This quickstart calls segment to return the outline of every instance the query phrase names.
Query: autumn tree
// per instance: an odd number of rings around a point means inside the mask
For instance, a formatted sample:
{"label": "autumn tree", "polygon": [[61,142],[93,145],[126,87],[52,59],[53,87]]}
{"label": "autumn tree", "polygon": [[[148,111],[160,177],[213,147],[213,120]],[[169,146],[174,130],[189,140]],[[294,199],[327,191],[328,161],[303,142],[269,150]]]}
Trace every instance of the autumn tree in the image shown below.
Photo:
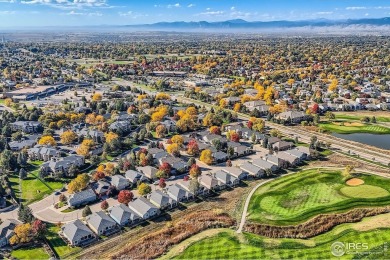
{"label": "autumn tree", "polygon": [[180,147],[183,145],[184,141],[183,137],[180,135],[174,135],[171,139],[172,143],[178,144]]}
{"label": "autumn tree", "polygon": [[105,134],[105,139],[106,143],[111,144],[113,141],[118,139],[119,138],[118,134],[111,132]]}
{"label": "autumn tree", "polygon": [[201,161],[209,165],[211,165],[213,162],[212,152],[210,150],[206,149],[207,150],[203,150],[200,156],[200,161]]}
{"label": "autumn tree", "polygon": [[158,184],[160,188],[164,189],[166,186],[166,182],[164,178],[160,178],[159,183],[160,184]]}
{"label": "autumn tree", "polygon": [[131,191],[125,190],[123,190],[119,192],[118,197],[118,202],[121,203],[128,205],[128,203],[132,201],[134,197],[133,193]]}
{"label": "autumn tree", "polygon": [[68,184],[68,192],[70,193],[74,193],[79,192],[86,188],[90,180],[90,177],[86,174],[80,174]]}
{"label": "autumn tree", "polygon": [[169,163],[165,162],[164,162],[160,165],[159,170],[163,172],[164,172],[164,176],[168,176],[169,177],[172,170],[172,167]]}
{"label": "autumn tree", "polygon": [[162,138],[165,137],[166,133],[167,133],[167,129],[166,129],[165,125],[158,125],[156,128],[156,135],[158,138]]}
{"label": "autumn tree", "polygon": [[221,133],[221,131],[220,127],[216,126],[211,126],[209,129],[210,133],[220,135]]}
{"label": "autumn tree", "polygon": [[142,196],[143,196],[150,193],[151,192],[151,188],[148,184],[144,183],[141,183],[138,187],[137,189],[139,194]]}
{"label": "autumn tree", "polygon": [[105,211],[106,210],[108,209],[109,205],[107,201],[108,200],[103,200],[105,201],[101,202],[100,207],[101,205],[101,209]]}
{"label": "autumn tree", "polygon": [[234,142],[239,142],[240,138],[239,134],[235,132],[233,132],[230,136],[230,140]]}
{"label": "autumn tree", "polygon": [[30,223],[25,223],[27,224],[21,224],[16,226],[13,232],[14,232],[14,234],[10,239],[10,241],[9,241],[11,245],[15,245],[23,243],[27,243],[31,241],[33,239],[31,225]]}
{"label": "autumn tree", "polygon": [[178,144],[177,143],[173,143],[167,146],[167,152],[171,154],[172,155],[176,156],[180,156],[180,148]]}
{"label": "autumn tree", "polygon": [[200,176],[201,174],[201,170],[199,166],[195,164],[193,164],[190,169],[189,173],[192,178],[196,178]]}
{"label": "autumn tree", "polygon": [[95,102],[103,100],[102,99],[102,94],[98,93],[95,93],[92,97],[92,101],[96,101]]}
{"label": "autumn tree", "polygon": [[45,223],[42,221],[38,219],[35,219],[31,225],[31,230],[34,237],[40,239],[44,238],[45,235],[47,231],[47,227]]}
{"label": "autumn tree", "polygon": [[56,146],[56,142],[52,136],[43,136],[38,142],[38,144],[43,145],[45,145]]}
{"label": "autumn tree", "polygon": [[193,140],[190,140],[187,146],[187,152],[189,155],[193,155],[194,156],[198,155],[200,151],[199,149],[198,142],[197,144],[196,140],[192,139]]}
{"label": "autumn tree", "polygon": [[77,154],[87,157],[89,156],[89,153],[95,145],[95,142],[91,139],[84,139],[80,146],[79,147],[76,151]]}
{"label": "autumn tree", "polygon": [[77,140],[78,137],[76,133],[70,130],[63,132],[60,137],[61,139],[61,143],[67,145],[72,143],[76,140]]}

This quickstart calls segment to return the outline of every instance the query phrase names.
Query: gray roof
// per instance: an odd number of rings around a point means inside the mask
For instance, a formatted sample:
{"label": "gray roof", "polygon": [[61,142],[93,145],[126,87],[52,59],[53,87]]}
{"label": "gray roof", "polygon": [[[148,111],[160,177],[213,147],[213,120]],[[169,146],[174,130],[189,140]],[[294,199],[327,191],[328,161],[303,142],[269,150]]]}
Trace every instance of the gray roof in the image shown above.
{"label": "gray roof", "polygon": [[35,145],[36,143],[36,141],[34,140],[23,140],[21,141],[13,141],[8,143],[11,149],[15,149],[20,150],[24,148],[25,147],[31,147]]}
{"label": "gray roof", "polygon": [[222,170],[237,178],[243,174],[243,170],[237,167],[225,167],[223,168],[222,169]]}
{"label": "gray roof", "polygon": [[199,182],[199,184],[207,188],[207,189],[211,189],[219,185],[218,180],[214,176],[208,175],[203,175],[198,178]]}
{"label": "gray roof", "polygon": [[305,154],[299,150],[293,149],[289,149],[291,150],[286,150],[285,152],[294,156],[298,158],[300,158],[304,156]]}
{"label": "gray roof", "polygon": [[266,161],[262,159],[256,159],[252,161],[252,164],[261,168],[262,169],[266,170],[267,169],[271,169],[274,165],[273,163]]}
{"label": "gray roof", "polygon": [[256,174],[263,169],[261,169],[261,168],[252,164],[248,162],[243,163],[240,167],[242,170],[251,174]]}
{"label": "gray roof", "polygon": [[237,181],[237,178],[233,176],[222,170],[220,170],[214,173],[215,177],[216,178],[224,184],[231,182],[232,184],[236,179]]}
{"label": "gray roof", "polygon": [[86,218],[87,224],[95,228],[95,230],[99,231],[102,230],[106,230],[107,227],[110,227],[109,228],[116,224],[116,222],[109,216],[102,211],[98,211],[100,212],[96,212]]}
{"label": "gray roof", "polygon": [[76,220],[76,221],[66,224],[61,228],[63,233],[69,240],[73,241],[77,241],[81,239],[83,237],[90,235],[94,236],[94,233],[83,223],[79,220]]}
{"label": "gray roof", "polygon": [[126,220],[131,220],[133,221],[137,219],[140,219],[138,215],[128,207],[124,204],[118,204],[120,205],[116,205],[110,208],[109,212],[111,217],[119,221],[118,225],[119,224],[122,224],[126,222]]}
{"label": "gray roof", "polygon": [[170,203],[172,203],[172,199],[166,194],[159,190],[156,190],[151,193],[149,198],[150,202],[157,206],[158,207],[160,207]]}
{"label": "gray roof", "polygon": [[147,177],[145,176],[141,173],[137,171],[133,170],[129,170],[125,172],[125,178],[129,180],[130,182],[134,183],[138,181],[139,180],[144,181],[142,180],[147,180]]}
{"label": "gray roof", "polygon": [[180,186],[176,184],[174,185],[168,186],[168,195],[170,195],[170,197],[174,199],[178,199],[186,197],[188,193],[185,189]]}
{"label": "gray roof", "polygon": [[129,208],[133,210],[142,217],[143,216],[151,209],[154,208],[159,209],[154,205],[150,202],[150,201],[143,197],[140,197],[129,203]]}
{"label": "gray roof", "polygon": [[0,238],[5,238],[3,237],[9,238],[9,237],[13,232],[13,231],[18,224],[20,224],[17,220],[11,219],[5,219],[0,225]]}
{"label": "gray roof", "polygon": [[125,186],[129,185],[129,180],[124,177],[121,175],[115,175],[111,177],[111,184],[115,186],[116,187],[124,185]]}
{"label": "gray roof", "polygon": [[96,199],[96,195],[94,191],[90,188],[83,191],[73,194],[69,196],[68,203],[72,205],[83,203],[83,202],[93,200],[91,199]]}

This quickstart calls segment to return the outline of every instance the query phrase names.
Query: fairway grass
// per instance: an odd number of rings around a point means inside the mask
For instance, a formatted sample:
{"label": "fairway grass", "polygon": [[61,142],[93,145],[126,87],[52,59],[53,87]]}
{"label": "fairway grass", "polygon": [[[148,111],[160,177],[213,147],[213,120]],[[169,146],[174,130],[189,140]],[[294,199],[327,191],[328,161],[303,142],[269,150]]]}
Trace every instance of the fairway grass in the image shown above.
{"label": "fairway grass", "polygon": [[389,192],[386,190],[380,187],[369,185],[359,185],[361,186],[349,187],[344,187],[340,189],[341,193],[345,195],[346,196],[353,198],[377,198],[389,196]]}
{"label": "fairway grass", "polygon": [[301,223],[320,214],[342,212],[358,207],[363,207],[382,206],[390,204],[390,180],[373,175],[362,175],[358,177],[366,184],[354,187],[349,186],[345,183],[345,179],[340,171],[336,171],[324,169],[313,169],[304,171],[277,179],[262,186],[253,194],[248,209],[248,220],[257,223],[275,225],[289,225]]}
{"label": "fairway grass", "polygon": [[[176,254],[175,259],[333,259],[334,257],[331,253],[331,246],[335,241],[345,243],[346,242],[367,243],[369,250],[357,250],[357,252],[347,253],[339,259],[388,259],[390,256],[390,252],[383,249],[384,244],[390,240],[390,228],[374,229],[362,232],[355,229],[349,224],[345,224],[340,226],[328,233],[309,239],[304,240],[300,239],[271,239],[247,233],[242,234],[238,234],[231,230],[226,229],[215,235],[190,244],[183,247],[182,243],[172,249]],[[170,251],[167,256],[171,259]],[[163,259],[169,259],[164,256]],[[180,250],[176,250],[179,246]]]}
{"label": "fairway grass", "polygon": [[385,127],[378,125],[373,124],[355,125],[352,124],[348,125],[340,125],[329,122],[323,122],[319,124],[320,128],[327,131],[342,134],[362,133],[381,134],[390,134],[390,128]]}

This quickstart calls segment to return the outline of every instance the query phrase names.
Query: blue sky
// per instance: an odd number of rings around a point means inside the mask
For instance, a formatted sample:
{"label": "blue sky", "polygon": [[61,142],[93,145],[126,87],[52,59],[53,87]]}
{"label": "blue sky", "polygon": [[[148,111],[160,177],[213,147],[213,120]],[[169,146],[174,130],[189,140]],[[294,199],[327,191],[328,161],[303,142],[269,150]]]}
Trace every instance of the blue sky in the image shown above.
{"label": "blue sky", "polygon": [[367,18],[390,17],[390,0],[384,0],[273,0],[205,0],[199,1],[191,0],[164,0],[160,1],[148,0],[0,0],[0,27],[51,26],[74,26],[112,24],[118,25],[151,23],[163,21],[219,21],[233,19],[244,19],[250,21],[297,20],[325,18],[330,19]]}

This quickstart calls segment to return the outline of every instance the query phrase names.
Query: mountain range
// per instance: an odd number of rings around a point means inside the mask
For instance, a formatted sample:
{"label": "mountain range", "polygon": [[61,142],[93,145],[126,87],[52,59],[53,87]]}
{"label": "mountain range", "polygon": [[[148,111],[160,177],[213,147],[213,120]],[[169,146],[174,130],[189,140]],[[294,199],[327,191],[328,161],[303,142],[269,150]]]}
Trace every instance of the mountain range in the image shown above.
{"label": "mountain range", "polygon": [[128,25],[124,27],[137,29],[176,30],[188,30],[211,29],[213,30],[218,29],[222,29],[227,30],[231,29],[235,30],[240,29],[262,29],[285,28],[317,27],[323,27],[336,26],[340,27],[355,26],[390,26],[390,17],[385,17],[383,18],[355,19],[338,20],[322,19],[311,20],[291,21],[282,20],[278,21],[251,21],[251,22],[240,19],[228,20],[227,21],[213,22],[202,21],[196,22],[186,22],[182,21],[172,22],[161,22],[150,24]]}

